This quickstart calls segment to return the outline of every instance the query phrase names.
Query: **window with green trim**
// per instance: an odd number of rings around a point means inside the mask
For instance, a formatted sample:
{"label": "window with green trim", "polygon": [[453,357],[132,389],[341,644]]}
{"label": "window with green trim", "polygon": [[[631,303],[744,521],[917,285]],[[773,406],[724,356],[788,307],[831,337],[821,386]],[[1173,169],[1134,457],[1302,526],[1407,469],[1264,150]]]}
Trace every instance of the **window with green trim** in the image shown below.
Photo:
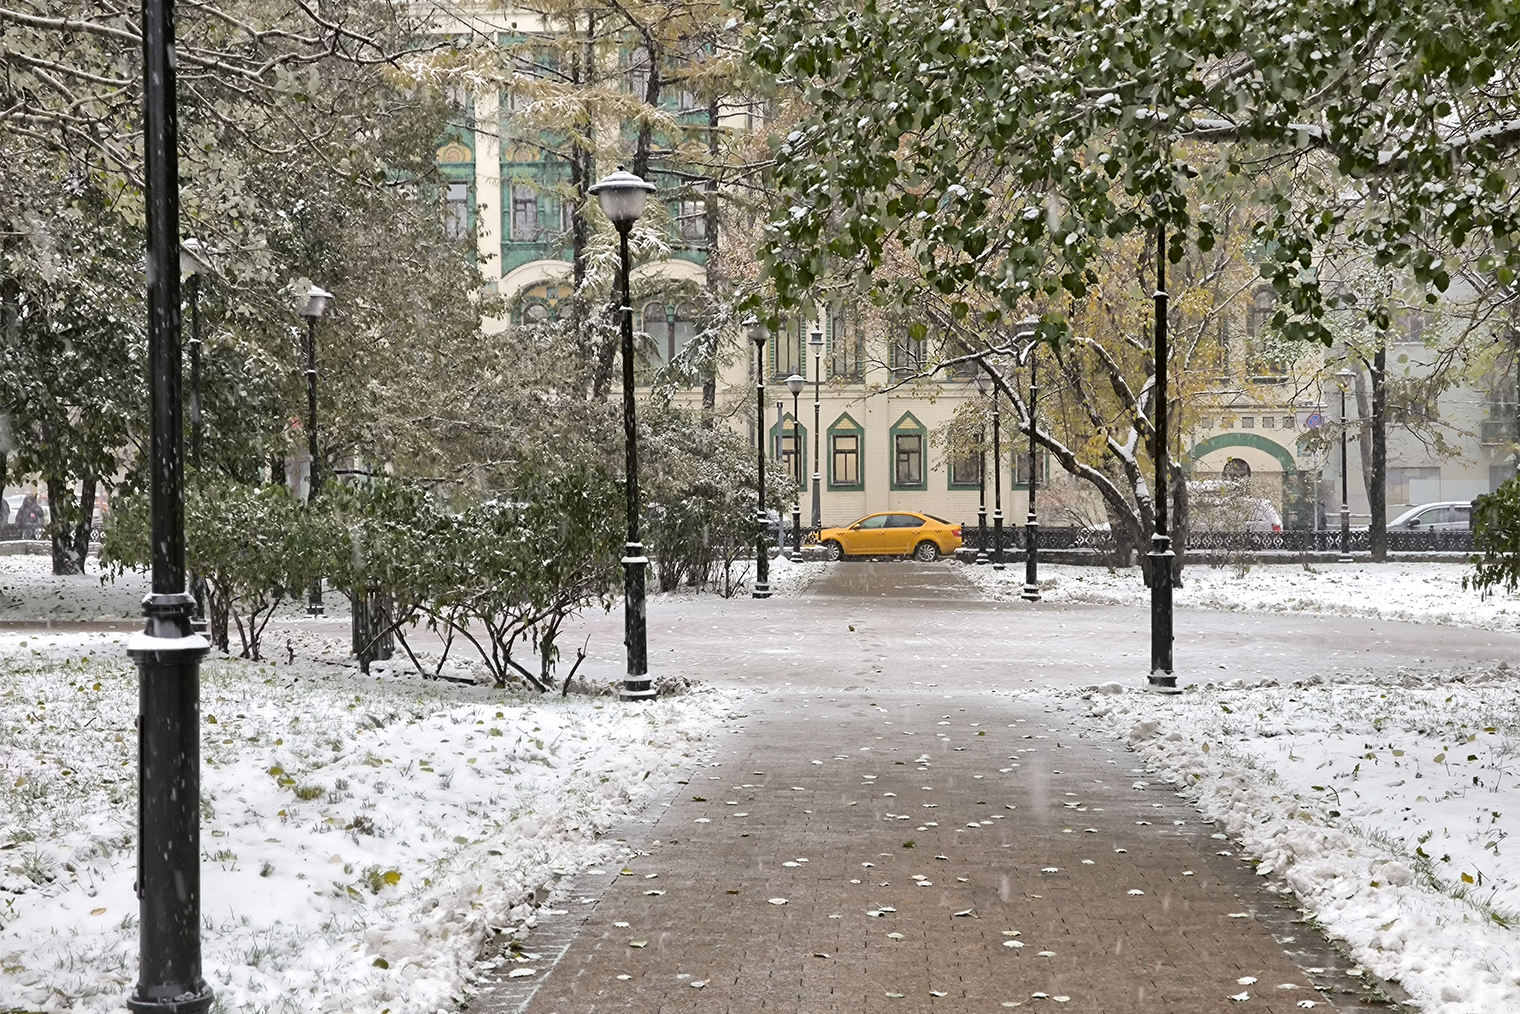
{"label": "window with green trim", "polygon": [[773,374],[776,379],[783,379],[794,373],[807,377],[803,353],[803,343],[799,321],[792,319],[782,320],[780,330],[773,335],[770,343]]}
{"label": "window with green trim", "polygon": [[783,471],[801,484],[806,473],[807,461],[807,429],[798,422],[791,414],[787,413],[771,430],[774,457],[780,462]]}
{"label": "window with green trim", "polygon": [[890,434],[892,451],[891,468],[891,488],[895,490],[921,490],[927,488],[926,478],[927,466],[927,429],[910,413],[905,413],[891,429]]}
{"label": "window with green trim", "polygon": [[979,489],[982,481],[982,467],[983,455],[975,451],[968,451],[950,457],[948,465],[948,485],[950,489]]}
{"label": "window with green trim", "polygon": [[[1013,489],[1027,489],[1029,485],[1030,463],[1030,456],[1026,448],[1014,452]],[[1050,460],[1048,452],[1041,450],[1036,453],[1038,488],[1048,488],[1050,480]]]}
{"label": "window with green trim", "polygon": [[828,428],[829,446],[829,460],[828,483],[830,491],[864,490],[863,469],[863,428],[847,414],[843,414]]}
{"label": "window with green trim", "polygon": [[858,382],[864,376],[864,352],[859,320],[845,308],[834,308],[829,319],[830,341],[830,353],[828,363],[829,377]]}

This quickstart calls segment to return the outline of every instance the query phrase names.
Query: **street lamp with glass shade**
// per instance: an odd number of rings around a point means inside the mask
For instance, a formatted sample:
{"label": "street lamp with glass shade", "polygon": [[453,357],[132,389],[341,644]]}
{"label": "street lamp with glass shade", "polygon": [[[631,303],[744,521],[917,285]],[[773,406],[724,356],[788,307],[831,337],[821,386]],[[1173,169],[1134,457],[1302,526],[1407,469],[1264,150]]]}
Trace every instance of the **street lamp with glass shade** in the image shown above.
{"label": "street lamp with glass shade", "polygon": [[[334,296],[314,283],[306,294],[305,301],[299,312],[307,321],[306,370],[308,401],[308,449],[310,461],[308,475],[308,505],[316,498],[320,487],[319,468],[317,403],[316,325]],[[321,578],[317,577],[313,582],[310,592],[307,612],[314,616],[324,614]]]}
{"label": "street lamp with glass shade", "polygon": [[821,530],[821,381],[822,374],[821,357],[824,348],[824,334],[821,326],[816,323],[810,334],[809,345],[813,352],[814,370],[814,453],[813,458],[811,512],[810,525],[815,532]]}
{"label": "street lamp with glass shade", "polygon": [[1342,503],[1340,509],[1340,553],[1339,562],[1348,563],[1353,561],[1350,546],[1350,526],[1347,435],[1349,426],[1346,397],[1348,388],[1354,380],[1355,374],[1346,366],[1335,374],[1340,394],[1340,416],[1341,420],[1340,453]]}
{"label": "street lamp with glass shade", "polygon": [[656,692],[648,675],[645,570],[648,563],[639,531],[639,484],[633,360],[634,352],[630,282],[629,234],[634,223],[642,214],[649,194],[657,188],[619,165],[618,169],[587,189],[597,197],[601,209],[618,232],[620,244],[620,290],[621,344],[626,472],[625,483],[627,534],[623,562],[625,573],[625,642],[627,650],[627,670],[620,698],[626,701],[654,699]]}
{"label": "street lamp with glass shade", "polygon": [[798,397],[806,385],[805,378],[795,372],[785,379],[786,386],[793,396],[794,408],[792,418],[792,431],[793,477],[796,482],[796,488],[792,513],[792,547],[791,560],[801,560],[801,508],[802,462],[798,426]]}
{"label": "street lamp with glass shade", "polygon": [[[986,466],[985,431],[978,429],[979,476],[978,537],[977,552],[975,562],[980,565],[985,565],[988,561],[988,540],[986,498]],[[983,370],[976,375],[975,382],[978,391],[985,399],[992,391],[992,380]]]}
{"label": "street lamp with glass shade", "polygon": [[755,371],[757,403],[756,429],[757,445],[757,520],[758,528],[755,576],[752,591],[753,598],[765,599],[770,597],[768,578],[769,551],[765,530],[767,521],[765,476],[766,438],[764,422],[765,414],[765,359],[764,350],[768,335],[766,327],[757,321],[752,321],[749,330],[750,339],[755,345],[757,354]]}

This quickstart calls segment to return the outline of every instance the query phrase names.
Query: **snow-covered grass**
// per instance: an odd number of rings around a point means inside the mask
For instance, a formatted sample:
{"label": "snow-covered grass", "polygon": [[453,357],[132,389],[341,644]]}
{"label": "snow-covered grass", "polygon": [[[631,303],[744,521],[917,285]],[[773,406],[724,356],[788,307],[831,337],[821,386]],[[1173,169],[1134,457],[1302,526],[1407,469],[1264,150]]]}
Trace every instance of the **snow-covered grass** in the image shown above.
{"label": "snow-covered grass", "polygon": [[1371,972],[1400,983],[1428,1014],[1469,1014],[1520,1010],[1520,870],[1513,850],[1520,845],[1520,676],[1504,669],[1465,677],[1408,675],[1389,681],[1203,686],[1169,698],[1108,684],[1087,693],[1092,715],[1105,730],[1119,730],[1156,775],[1181,787],[1259,861],[1258,872],[1283,879],[1306,909]]}
{"label": "snow-covered grass", "polygon": [[[203,667],[203,945],[207,978],[218,991],[220,1011],[431,1010],[459,994],[494,930],[530,920],[558,874],[618,860],[616,843],[598,837],[705,753],[704,735],[720,725],[727,699],[709,690],[632,707],[611,698],[542,697],[354,672],[313,663],[275,666],[211,659]],[[121,1008],[136,972],[135,826],[136,670],[105,636],[87,644],[76,635],[43,650],[19,644],[0,657],[0,1010],[115,1011]]]}
{"label": "snow-covered grass", "polygon": [[[1185,569],[1183,586],[1174,592],[1174,603],[1181,607],[1232,611],[1321,613],[1505,630],[1520,628],[1520,598],[1499,592],[1486,595],[1462,587],[1463,577],[1473,574],[1467,563],[1437,563],[1337,564],[1257,564],[1246,569],[1192,564]],[[1100,567],[1043,564],[1039,567],[1042,598],[1050,602],[1125,605],[1143,604],[1146,594],[1139,567],[1118,571]],[[988,566],[967,565],[961,571],[988,596],[1003,600],[1017,600],[1025,578],[1022,562],[999,572]]]}
{"label": "snow-covered grass", "polygon": [[27,619],[72,621],[113,620],[142,618],[142,598],[149,591],[150,583],[146,574],[132,571],[104,582],[96,557],[87,557],[85,574],[56,576],[51,573],[51,557],[39,554],[0,555],[0,619]]}
{"label": "snow-covered grass", "polygon": [[[768,562],[768,580],[772,595],[776,597],[797,597],[830,566],[824,561],[793,561],[783,556],[774,556]],[[755,561],[749,559],[735,562],[730,571],[730,581],[736,597],[749,598]],[[650,596],[657,601],[691,600],[700,597],[721,597],[719,582],[713,582],[699,592],[685,586],[673,592],[654,593]]]}

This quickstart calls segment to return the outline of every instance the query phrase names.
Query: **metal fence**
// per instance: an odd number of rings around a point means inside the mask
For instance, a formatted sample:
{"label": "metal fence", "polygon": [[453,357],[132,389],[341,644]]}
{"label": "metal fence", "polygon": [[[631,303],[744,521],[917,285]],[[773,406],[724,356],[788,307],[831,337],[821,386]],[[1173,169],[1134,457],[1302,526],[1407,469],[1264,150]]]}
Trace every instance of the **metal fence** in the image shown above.
{"label": "metal fence", "polygon": [[[1260,532],[1236,531],[1190,531],[1186,540],[1186,551],[1203,555],[1234,553],[1333,553],[1341,550],[1339,530]],[[1468,553],[1472,551],[1471,531],[1420,531],[1398,530],[1387,532],[1389,552],[1416,553]],[[1112,532],[1105,530],[1041,526],[1039,533],[1039,545],[1042,550],[1086,550],[1095,553],[1113,553],[1116,547]],[[1003,548],[1021,551],[1025,545],[1024,527],[1004,527]],[[1362,529],[1350,532],[1350,549],[1353,553],[1370,551],[1370,532]],[[980,529],[974,524],[962,524],[964,546],[974,550],[982,549]],[[989,526],[985,548],[991,549],[993,533]],[[1139,551],[1144,552],[1149,545],[1140,545]]]}

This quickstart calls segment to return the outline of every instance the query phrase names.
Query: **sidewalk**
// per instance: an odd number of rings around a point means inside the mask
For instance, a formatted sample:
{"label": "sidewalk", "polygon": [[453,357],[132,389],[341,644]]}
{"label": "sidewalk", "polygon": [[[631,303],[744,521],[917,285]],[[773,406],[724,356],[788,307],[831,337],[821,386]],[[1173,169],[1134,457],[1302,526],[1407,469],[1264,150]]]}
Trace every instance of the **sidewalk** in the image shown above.
{"label": "sidewalk", "polygon": [[[474,1011],[579,1014],[607,1011],[997,1011],[1012,1008],[1092,1012],[1361,1010],[1363,989],[1310,927],[1296,924],[1291,898],[1279,898],[1221,836],[1170,790],[1147,782],[1119,741],[1082,737],[1068,714],[929,673],[946,686],[913,685],[917,663],[907,651],[879,661],[891,691],[848,684],[855,660],[842,648],[838,657],[783,674],[815,685],[774,683],[751,698],[741,730],[727,739],[713,767],[698,770],[679,790],[626,870],[579,878],[525,944],[536,976],[496,982]],[[920,576],[902,585],[926,595]]]}

